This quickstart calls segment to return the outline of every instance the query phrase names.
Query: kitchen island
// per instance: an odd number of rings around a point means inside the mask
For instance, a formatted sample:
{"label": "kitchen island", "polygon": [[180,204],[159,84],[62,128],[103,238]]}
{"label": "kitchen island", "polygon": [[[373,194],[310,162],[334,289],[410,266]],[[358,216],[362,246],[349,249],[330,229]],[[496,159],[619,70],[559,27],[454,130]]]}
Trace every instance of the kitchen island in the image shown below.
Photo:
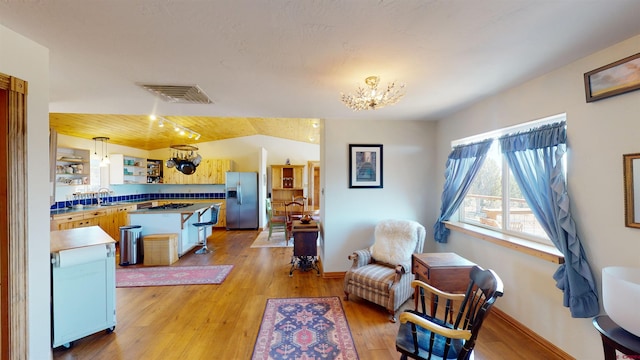
{"label": "kitchen island", "polygon": [[[183,255],[198,245],[198,230],[193,224],[205,221],[209,221],[213,206],[220,202],[204,202],[190,203],[181,202],[177,203],[171,203],[153,207],[135,210],[129,212],[129,225],[142,225],[141,235],[144,242],[144,235],[172,233],[178,234],[178,257]],[[206,232],[205,236],[208,237],[211,233],[210,227]]]}

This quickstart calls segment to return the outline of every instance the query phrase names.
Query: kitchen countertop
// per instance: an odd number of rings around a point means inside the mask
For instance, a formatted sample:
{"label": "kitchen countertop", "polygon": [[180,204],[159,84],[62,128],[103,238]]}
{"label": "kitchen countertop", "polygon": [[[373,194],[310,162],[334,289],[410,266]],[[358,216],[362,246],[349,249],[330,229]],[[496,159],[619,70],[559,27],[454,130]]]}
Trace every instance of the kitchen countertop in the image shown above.
{"label": "kitchen countertop", "polygon": [[[155,214],[178,213],[183,214],[192,213],[210,208],[215,204],[217,204],[221,201],[212,201],[210,202],[195,202],[191,205],[186,207],[178,208],[152,209],[147,208],[135,210],[128,213],[132,214]],[[172,203],[190,203],[192,202],[186,201],[172,201]]]}
{"label": "kitchen countertop", "polygon": [[134,202],[122,202],[112,203],[109,205],[86,205],[81,208],[73,208],[75,207],[67,208],[50,210],[50,215],[68,214],[84,212],[89,212],[104,209],[123,206],[136,205],[140,203],[144,203],[149,201],[138,201]]}
{"label": "kitchen countertop", "polygon": [[64,230],[51,231],[50,244],[50,252],[52,253],[77,248],[111,243],[115,243],[114,239],[110,237],[107,233],[98,226],[93,226],[89,227],[86,227]]}
{"label": "kitchen countertop", "polygon": [[[75,213],[88,212],[116,207],[135,205],[152,202],[182,203],[194,203],[194,206],[203,204],[220,203],[225,201],[225,199],[159,199],[155,200],[131,201],[127,202],[123,201],[109,204],[111,205],[86,205],[82,208],[67,208],[50,210],[50,215],[71,214]],[[184,210],[185,208],[180,209],[171,209],[174,210]],[[136,211],[138,212],[146,209],[141,209]],[[158,210],[153,210],[153,212],[158,212]],[[201,209],[202,207],[197,208]]]}

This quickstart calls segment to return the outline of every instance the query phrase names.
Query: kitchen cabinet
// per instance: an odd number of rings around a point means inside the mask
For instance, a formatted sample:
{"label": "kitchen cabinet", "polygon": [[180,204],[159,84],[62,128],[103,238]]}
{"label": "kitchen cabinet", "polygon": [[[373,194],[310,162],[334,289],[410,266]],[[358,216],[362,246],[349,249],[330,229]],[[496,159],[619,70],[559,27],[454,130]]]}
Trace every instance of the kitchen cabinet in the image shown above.
{"label": "kitchen cabinet", "polygon": [[105,329],[109,332],[114,330],[116,323],[115,266],[115,241],[97,226],[85,228],[51,232],[50,248],[51,252],[51,293],[52,343],[53,347],[63,346],[69,348],[73,341]]}
{"label": "kitchen cabinet", "polygon": [[164,183],[167,184],[225,184],[225,173],[233,170],[233,161],[226,159],[203,159],[196,169],[195,173],[188,175],[183,174],[174,168],[167,168],[165,163],[163,175]]}
{"label": "kitchen cabinet", "polygon": [[118,241],[120,237],[119,227],[129,225],[128,220],[128,212],[136,209],[137,205],[123,205],[119,206],[110,206],[98,209],[94,209],[82,211],[76,211],[71,213],[51,215],[50,230],[63,230],[94,226],[98,226],[106,232],[110,236]]}
{"label": "kitchen cabinet", "polygon": [[87,149],[57,148],[56,165],[56,185],[88,185],[90,182],[90,151]]}
{"label": "kitchen cabinet", "polygon": [[147,184],[147,159],[119,154],[110,154],[110,169],[109,173],[110,179],[110,184]]}
{"label": "kitchen cabinet", "polygon": [[162,160],[151,159],[147,159],[147,184],[156,184],[163,183],[163,172],[164,166]]}
{"label": "kitchen cabinet", "polygon": [[100,209],[93,211],[80,211],[67,214],[59,214],[51,216],[50,230],[64,230],[85,227],[99,225],[106,231],[107,231],[108,226],[105,219],[108,215],[108,209]]}
{"label": "kitchen cabinet", "polygon": [[114,208],[111,216],[113,227],[113,234],[111,236],[118,241],[120,240],[120,227],[130,225],[129,220],[128,213],[137,209],[137,205],[124,205],[122,206],[118,206]]}
{"label": "kitchen cabinet", "polygon": [[303,177],[305,165],[271,165],[271,198],[273,209],[278,212],[284,211],[284,204],[291,201],[296,197],[300,197],[304,196]]}
{"label": "kitchen cabinet", "polygon": [[226,201],[220,201],[219,204],[221,205],[219,211],[218,222],[215,227],[218,228],[226,228]]}

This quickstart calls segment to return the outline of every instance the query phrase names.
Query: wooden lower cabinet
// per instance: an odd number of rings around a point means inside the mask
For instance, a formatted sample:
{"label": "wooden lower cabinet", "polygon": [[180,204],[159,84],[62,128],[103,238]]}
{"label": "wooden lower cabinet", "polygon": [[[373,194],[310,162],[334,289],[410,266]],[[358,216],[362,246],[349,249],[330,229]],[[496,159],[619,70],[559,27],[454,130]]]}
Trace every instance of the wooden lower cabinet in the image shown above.
{"label": "wooden lower cabinet", "polygon": [[120,237],[119,227],[128,225],[128,211],[135,210],[137,205],[125,205],[127,206],[109,207],[102,209],[75,212],[71,214],[64,214],[54,215],[51,217],[50,230],[62,230],[92,226],[99,226],[116,241],[119,241]]}
{"label": "wooden lower cabinet", "polygon": [[223,201],[219,203],[221,204],[220,211],[217,225],[214,227],[219,228],[226,228],[226,203],[227,202]]}

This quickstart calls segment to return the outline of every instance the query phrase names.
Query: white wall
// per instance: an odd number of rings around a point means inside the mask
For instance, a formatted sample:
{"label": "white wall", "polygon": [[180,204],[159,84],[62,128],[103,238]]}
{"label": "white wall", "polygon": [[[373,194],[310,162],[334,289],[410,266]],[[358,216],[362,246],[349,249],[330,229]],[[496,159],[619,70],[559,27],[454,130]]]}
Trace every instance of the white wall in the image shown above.
{"label": "white wall", "polygon": [[[357,121],[325,120],[325,127],[322,139],[324,145],[321,166],[322,186],[325,192],[324,201],[321,205],[323,212],[323,245],[320,249],[324,272],[344,272],[352,265],[346,257],[355,250],[370,246],[373,241],[373,228],[378,221],[388,218],[401,218],[415,220],[425,225],[428,238],[432,238],[432,226],[436,217],[435,204],[439,196],[439,191],[434,190],[433,184],[444,168],[444,163],[438,164],[435,160],[435,122]],[[383,144],[383,188],[361,189],[348,187],[348,174],[349,144]]]}
{"label": "white wall", "polygon": [[[640,152],[638,137],[640,133],[640,90],[591,103],[585,101],[583,73],[636,53],[640,47],[640,35],[628,40],[486,100],[439,122],[437,134],[438,144],[436,164],[445,164],[452,140],[560,113],[567,112],[568,151],[568,186],[573,216],[600,292],[601,288],[601,268],[610,265],[638,266],[640,262],[640,230],[624,227],[623,167],[622,154]],[[575,319],[570,317],[569,310],[562,306],[562,292],[556,288],[552,275],[558,269],[556,265],[460,234],[452,232],[448,244],[436,247],[442,251],[454,251],[485,267],[495,269],[505,282],[505,294],[496,306],[578,359],[602,359],[602,345],[597,332],[593,327],[590,319]],[[436,189],[442,189],[444,179],[439,176],[436,183]]]}
{"label": "white wall", "polygon": [[41,279],[50,279],[50,241],[48,224],[49,220],[49,190],[48,139],[49,67],[49,50],[0,25],[0,72],[26,80],[28,84],[27,113],[28,159],[28,173],[27,186],[29,190],[27,209],[29,218],[27,243],[28,247],[28,311],[29,351],[26,357],[30,359],[51,359],[50,314],[50,283]]}

